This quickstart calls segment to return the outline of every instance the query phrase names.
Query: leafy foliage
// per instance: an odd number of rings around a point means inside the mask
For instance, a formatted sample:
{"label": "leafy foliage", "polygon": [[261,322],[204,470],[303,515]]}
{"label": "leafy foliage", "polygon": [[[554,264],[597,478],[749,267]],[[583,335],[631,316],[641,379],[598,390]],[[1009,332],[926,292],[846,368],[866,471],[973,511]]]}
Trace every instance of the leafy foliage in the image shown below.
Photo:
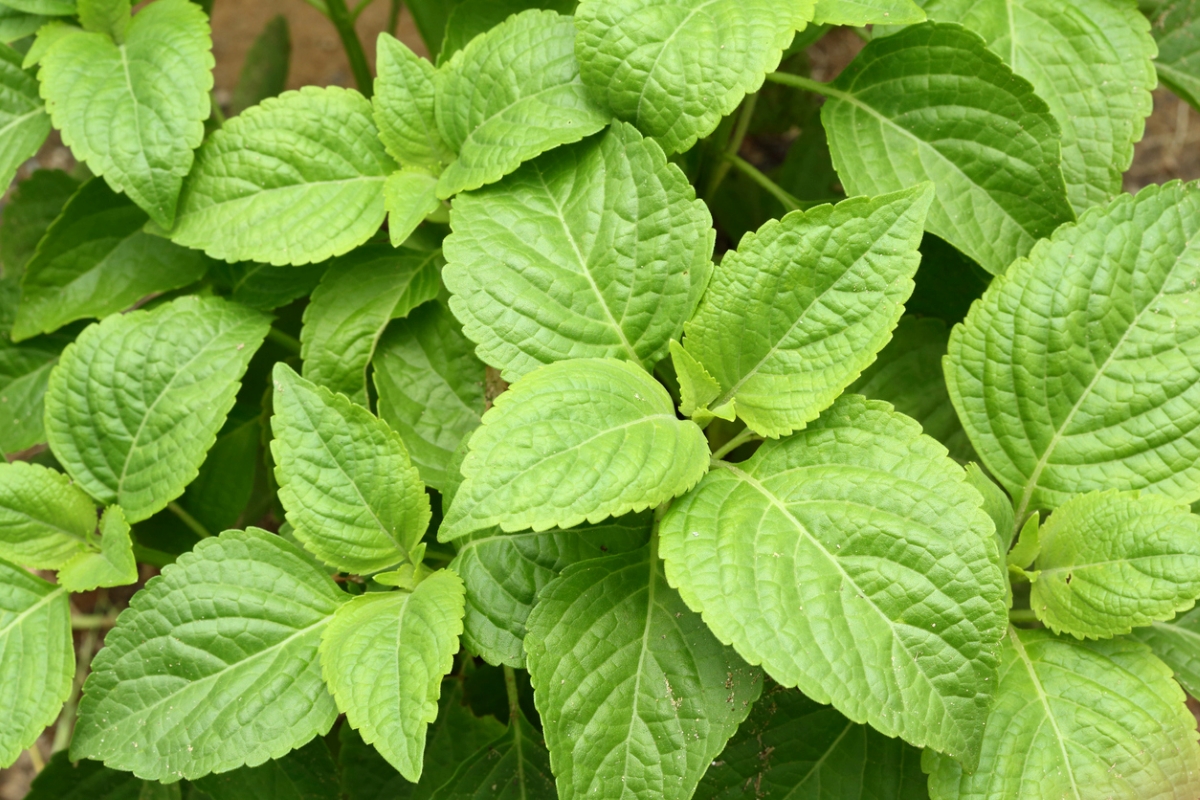
{"label": "leafy foliage", "polygon": [[6,186],[11,182],[20,164],[35,153],[50,132],[50,122],[38,93],[38,83],[31,75],[22,69],[21,58],[16,51],[5,45],[0,45],[0,181]]}

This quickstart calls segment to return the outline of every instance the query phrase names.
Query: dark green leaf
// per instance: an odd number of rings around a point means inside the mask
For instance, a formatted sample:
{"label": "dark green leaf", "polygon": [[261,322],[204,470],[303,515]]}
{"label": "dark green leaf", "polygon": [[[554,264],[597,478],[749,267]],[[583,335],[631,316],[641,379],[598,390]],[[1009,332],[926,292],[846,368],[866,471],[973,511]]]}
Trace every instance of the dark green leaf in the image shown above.
{"label": "dark green leaf", "polygon": [[339,800],[339,782],[335,764],[324,741],[318,738],[283,756],[256,767],[245,767],[198,779],[193,784],[210,796],[212,800]]}
{"label": "dark green leaf", "polygon": [[57,218],[69,199],[79,189],[79,182],[61,170],[40,169],[16,186],[14,193],[4,205],[2,221],[0,225],[0,262],[6,279],[19,278],[41,239],[52,222]]}
{"label": "dark green leaf", "polygon": [[291,43],[287,18],[280,13],[270,20],[251,46],[245,57],[239,79],[234,91],[230,106],[231,113],[235,115],[267,98],[281,94],[285,89],[290,65]]}

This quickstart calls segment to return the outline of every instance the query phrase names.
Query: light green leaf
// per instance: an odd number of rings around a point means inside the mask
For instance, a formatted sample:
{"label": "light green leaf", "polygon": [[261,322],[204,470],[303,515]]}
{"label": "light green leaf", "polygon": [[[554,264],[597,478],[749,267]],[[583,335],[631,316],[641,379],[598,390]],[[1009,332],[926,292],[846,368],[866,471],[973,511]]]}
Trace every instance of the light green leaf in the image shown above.
{"label": "light green leaf", "polygon": [[285,90],[290,63],[291,49],[290,33],[287,18],[280,13],[269,20],[246,54],[230,104],[231,114],[236,115],[268,98],[277,96]]}
{"label": "light green leaf", "polygon": [[758,90],[767,74],[777,67],[795,32],[804,28],[813,15],[814,0],[583,0],[576,11],[576,50],[582,78],[592,98],[618,118],[635,124],[643,133],[656,139],[667,153],[683,152],[715,129],[721,118],[734,110],[746,94]]}
{"label": "light green leaf", "polygon": [[987,468],[1015,499],[1018,520],[1036,509],[1051,510],[1078,493],[1111,488],[1162,494],[1181,504],[1200,499],[1200,317],[1195,310],[1200,303],[1196,282],[1200,279],[1200,184],[1171,183],[1120,197],[1105,208],[1087,213],[1078,225],[1064,227],[996,280],[951,337],[945,368],[947,383],[958,414]]}
{"label": "light green leaf", "polygon": [[450,541],[478,529],[498,526],[507,531],[567,528],[655,506],[690,489],[708,469],[708,446],[701,429],[692,422],[677,420],[669,394],[643,370],[627,362],[610,359],[575,359],[538,368],[499,396],[472,437],[461,471],[465,479],[439,530],[440,541]]}
{"label": "light green leaf", "polygon": [[390,155],[403,166],[417,168],[437,177],[455,157],[454,150],[445,143],[438,128],[435,110],[436,95],[435,78],[436,70],[431,62],[413,53],[408,47],[385,31],[379,35],[377,42],[377,75],[374,86],[373,111],[380,138]]}
{"label": "light green leaf", "polygon": [[[737,415],[755,433],[774,438],[802,428],[840,395],[886,344],[912,290],[924,220],[932,195],[931,187],[923,186],[874,199],[859,198],[792,213],[743,238],[736,252],[727,253],[715,271],[707,293],[685,328],[684,347],[722,387],[722,394],[709,404],[716,409],[733,400]],[[738,335],[728,335],[731,325]]]}
{"label": "light green leaf", "polygon": [[367,406],[367,369],[379,340],[390,320],[404,317],[416,306],[436,297],[440,288],[439,274],[442,261],[440,252],[416,253],[382,244],[366,246],[331,262],[305,310],[301,335],[304,378],[341,393],[360,405]]}
{"label": "light green leaf", "polygon": [[80,183],[62,170],[39,169],[24,181],[19,182],[4,206],[0,232],[0,255],[5,279],[19,278],[41,239],[71,197],[79,189]]}
{"label": "light green leaf", "polygon": [[200,468],[197,476],[186,489],[180,504],[209,531],[219,531],[236,526],[254,491],[255,474],[259,466],[259,450],[263,437],[263,427],[260,407],[235,407]]}
{"label": "light green leaf", "polygon": [[828,88],[822,118],[837,171],[849,194],[878,195],[932,180],[937,191],[925,224],[928,230],[946,240],[994,274],[1001,274],[1015,258],[1027,254],[1035,242],[1075,216],[1067,199],[1061,167],[1061,132],[1046,104],[975,35],[955,25],[926,23],[871,42]]}
{"label": "light green leaf", "polygon": [[924,6],[931,19],[961,24],[984,37],[989,47],[1018,75],[1030,81],[1039,97],[1045,100],[1062,130],[1062,167],[1071,204],[1078,215],[1093,206],[1108,203],[1121,189],[1121,176],[1132,163],[1135,142],[1141,140],[1146,119],[1153,107],[1150,91],[1156,84],[1154,65],[1155,46],[1147,22],[1132,3],[1105,0],[931,0]]}
{"label": "light green leaf", "polygon": [[437,178],[417,170],[400,170],[390,175],[384,185],[385,204],[388,214],[389,238],[393,247],[400,247],[424,219],[442,206],[436,192]]}
{"label": "light green leaf", "polygon": [[466,587],[466,607],[463,638],[464,647],[491,663],[520,667],[525,666],[526,621],[540,591],[566,567],[577,562],[617,555],[641,548],[649,539],[652,513],[642,512],[591,525],[586,524],[567,530],[554,529],[539,533],[529,531],[507,534],[497,528],[481,531],[462,541],[451,568],[462,577]]}
{"label": "light green leaf", "polygon": [[1158,47],[1158,56],[1155,64],[1159,78],[1167,87],[1200,111],[1200,0],[1144,0],[1141,4],[1149,15],[1152,24],[1151,31]]}
{"label": "light green leaf", "polygon": [[45,427],[54,455],[80,487],[103,504],[120,503],[131,523],[146,519],[180,495],[195,476],[233,403],[249,361],[269,330],[268,317],[220,299],[187,296],[155,308],[111,316],[87,328],[65,351],[51,375],[46,397]]}
{"label": "light green leaf", "polygon": [[351,573],[368,574],[405,562],[420,541],[431,518],[429,500],[416,470],[412,465],[400,436],[362,407],[305,380],[280,361],[274,368],[275,413],[271,421],[275,438],[271,445],[280,499],[298,538],[307,549],[329,564]]}
{"label": "light green leaf", "polygon": [[430,800],[478,800],[485,797],[491,800],[558,800],[547,751],[538,731],[520,714],[517,719],[511,720],[506,733],[462,762],[449,781],[433,793]]}
{"label": "light green leaf", "polygon": [[1021,527],[1015,544],[1007,554],[1006,561],[1010,568],[1015,567],[1021,570],[1031,565],[1041,552],[1040,531],[1040,516],[1032,513]]}
{"label": "light green leaf", "polygon": [[252,260],[279,266],[308,264],[348,252],[374,235],[385,217],[383,181],[397,168],[378,139],[370,103],[357,92],[336,87],[307,87],[268,99],[230,120],[209,138],[199,152],[180,199],[179,216],[171,236],[179,244],[204,250],[212,257],[229,261]]}
{"label": "light green leaf", "polygon": [[306,745],[279,758],[256,767],[247,767],[202,778],[193,783],[213,800],[340,800],[338,776],[334,762],[327,746],[321,739],[314,739]]}
{"label": "light green leaf", "polygon": [[19,53],[6,45],[0,44],[0,187],[7,189],[20,165],[35,154],[50,133],[50,120],[38,94],[38,81],[22,68],[22,58]]}
{"label": "light green leaf", "polygon": [[0,767],[10,767],[25,748],[29,747],[49,724],[54,721],[70,692],[75,669],[67,590],[49,583],[8,562],[0,560],[0,707],[5,708],[5,724],[0,727]]}
{"label": "light green leaf", "polygon": [[508,17],[529,9],[541,9],[552,10],[564,15],[573,15],[578,0],[462,0],[455,5],[446,22],[442,47],[437,56],[437,64],[442,64],[472,40],[505,21]]}
{"label": "light green leaf", "polygon": [[95,761],[81,761],[73,764],[66,750],[56,753],[34,780],[25,800],[181,800],[180,785],[144,781],[129,773],[112,770]]}
{"label": "light green leaf", "polygon": [[229,298],[242,305],[265,311],[285,306],[295,300],[308,294],[317,286],[325,272],[329,262],[324,262],[296,267],[288,266],[278,267],[256,262],[245,262],[231,263],[216,261],[211,264],[209,275],[229,292]]}
{"label": "light green leaf", "polygon": [[920,767],[921,752],[897,739],[885,737],[867,726],[855,724],[831,708],[814,702],[800,692],[769,683],[745,722],[705,774],[696,796],[712,800],[742,800],[753,793],[752,797],[811,798],[853,800],[927,800],[926,778]]}
{"label": "light green leaf", "polygon": [[690,799],[709,764],[737,729],[763,688],[761,671],[744,663],[733,649],[722,645],[665,581],[658,558],[656,538],[648,546],[629,553],[586,561],[566,568],[560,577],[542,589],[529,620],[525,644],[536,701],[562,800],[588,796]]}
{"label": "light green leaf", "polygon": [[75,0],[5,0],[4,5],[26,13],[50,16],[71,16],[77,14],[77,4]]}
{"label": "light green leaf", "polygon": [[995,704],[988,718],[979,768],[969,776],[955,761],[927,752],[924,768],[930,772],[930,794],[934,800],[981,800],[1001,797],[1028,800],[1052,800],[1108,797],[1189,800],[1200,792],[1200,752],[1196,744],[1196,723],[1168,669],[1140,643],[1119,639],[1088,643],[1055,637],[1048,631],[1010,630],[1001,652],[1000,682]]}
{"label": "light green leaf", "polygon": [[880,352],[876,361],[865,369],[860,377],[847,387],[847,391],[891,403],[897,410],[917,420],[925,432],[947,447],[952,457],[963,463],[977,458],[950,399],[942,369],[942,359],[946,352],[950,334],[944,322],[935,318],[917,318],[905,317],[896,328],[888,345]]}
{"label": "light green leaf", "polygon": [[86,592],[101,587],[123,586],[135,583],[138,579],[137,565],[135,560],[129,525],[121,508],[114,505],[105,509],[99,524],[101,539],[99,553],[90,551],[80,552],[63,565],[58,575],[59,585],[71,592]]}
{"label": "light green leaf", "polygon": [[649,368],[667,355],[669,341],[677,337],[709,280],[714,235],[709,214],[680,169],[667,161],[660,147],[627,125],[616,123],[603,135],[540,157],[500,183],[455,199],[451,216],[452,233],[445,241],[447,266],[443,276],[452,294],[450,303],[483,360],[501,369],[506,379],[512,381],[544,363],[579,357],[619,357]]}
{"label": "light green leaf", "polygon": [[[104,176],[114,191],[127,193],[160,226],[169,230],[175,220],[180,188],[193,163],[193,150],[200,145],[211,108],[212,68],[214,63],[208,21],[199,6],[186,0],[157,0],[134,16],[120,45],[106,34],[92,31],[71,31],[54,40],[40,62],[41,91],[53,122],[76,158],[86,162],[93,173]],[[169,86],[163,86],[163,76],[170,76]]]}
{"label": "light green leaf", "polygon": [[1161,496],[1111,491],[1084,494],[1059,507],[1039,530],[1040,553],[1034,566],[1037,573],[1029,603],[1041,621],[1057,633],[1069,633],[1080,638],[1107,638],[1156,621],[1169,620],[1179,611],[1190,609],[1200,595],[1200,515]]}
{"label": "light green leaf", "polygon": [[772,678],[888,735],[944,751],[970,765],[976,757],[995,682],[998,644],[1005,631],[1004,585],[992,537],[992,524],[980,507],[981,499],[940,444],[920,433],[919,425],[881,403],[846,394],[802,433],[763,445],[746,463],[721,463],[693,491],[672,506],[662,524],[661,549],[669,581],[723,642],[731,643],[751,663],[761,664]]}
{"label": "light green leaf", "polygon": [[78,15],[80,23],[85,30],[109,35],[119,45],[124,43],[129,24],[132,7],[132,0],[78,0]]}
{"label": "light green leaf", "polygon": [[925,10],[911,0],[817,0],[812,24],[843,25],[860,27],[867,25],[909,25],[923,22],[927,19]]}
{"label": "light green leaf", "polygon": [[1148,626],[1135,629],[1131,636],[1149,645],[1155,654],[1174,671],[1174,677],[1192,697],[1200,696],[1200,609],[1194,609],[1167,623],[1154,621]]}
{"label": "light green leaf", "polygon": [[320,635],[347,596],[296,547],[274,535],[254,528],[204,540],[136,594],[97,655],[85,686],[71,751],[71,759],[92,758],[150,780],[194,779],[212,772],[257,765],[283,754],[330,730],[338,711],[321,678],[318,655]]}
{"label": "light green leaf", "polygon": [[116,194],[100,179],[92,179],[75,194],[52,225],[27,266],[21,283],[22,295],[12,333],[14,342],[54,331],[72,321],[85,318],[102,318],[130,307],[147,296],[186,286],[202,278],[211,262],[203,255],[142,231],[148,216],[128,198]]}
{"label": "light green leaf", "polygon": [[379,341],[373,357],[374,382],[378,395],[378,414],[402,439],[424,482],[442,492],[450,481],[450,461],[465,437],[478,427],[485,407],[484,385],[485,367],[475,356],[472,344],[463,336],[458,322],[441,302],[424,304],[410,312],[407,319],[393,321]]}
{"label": "light green leaf", "polygon": [[505,21],[455,54],[437,73],[436,121],[444,142],[459,155],[442,174],[437,191],[441,199],[492,183],[544,151],[579,140],[603,128],[611,118],[588,100],[575,57],[575,29],[571,19],[550,11],[529,10]]}
{"label": "light green leaf", "polygon": [[6,454],[16,453],[46,441],[44,423],[44,399],[50,374],[57,362],[62,349],[71,341],[69,337],[56,335],[48,337],[39,337],[21,345],[12,345],[5,336],[0,336],[0,451]]}
{"label": "light green leaf", "polygon": [[61,473],[36,464],[16,461],[11,463],[0,463],[0,558],[35,569],[58,569],[88,547],[97,523],[97,510],[90,498]]}
{"label": "light green leaf", "polygon": [[[1011,500],[1007,494],[989,478],[978,464],[972,462],[967,464],[965,470],[967,482],[977,490],[983,499],[982,507],[993,522],[997,547],[997,554],[1002,558],[1008,552],[1011,544],[1015,525],[1015,518]],[[1028,562],[1022,566],[1028,566]]]}
{"label": "light green leaf", "polygon": [[358,729],[366,743],[371,744],[407,779],[417,783],[422,773],[427,724],[436,720],[442,677],[451,670],[462,628],[464,584],[455,573],[442,569],[420,582],[413,591],[375,592],[360,596],[341,608],[322,638],[321,655],[323,674],[349,724]]}
{"label": "light green leaf", "polygon": [[735,419],[735,401],[731,399],[717,409],[711,410],[707,407],[721,395],[721,386],[690,353],[676,340],[671,340],[669,344],[671,360],[679,385],[681,397],[680,409],[681,413],[692,418],[698,424],[704,426],[714,418],[719,418],[731,421]]}
{"label": "light green leaf", "polygon": [[42,27],[51,21],[50,17],[25,13],[5,5],[0,5],[0,43],[8,44],[24,38],[35,33]]}

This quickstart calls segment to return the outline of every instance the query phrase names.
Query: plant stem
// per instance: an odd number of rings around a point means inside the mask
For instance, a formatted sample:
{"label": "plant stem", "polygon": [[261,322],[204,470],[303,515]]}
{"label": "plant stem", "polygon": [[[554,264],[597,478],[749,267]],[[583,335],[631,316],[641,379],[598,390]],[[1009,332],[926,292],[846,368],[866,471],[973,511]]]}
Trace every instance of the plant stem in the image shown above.
{"label": "plant stem", "polygon": [[38,743],[35,741],[27,750],[31,760],[35,774],[39,774],[45,767],[45,762],[40,752]]}
{"label": "plant stem", "polygon": [[759,170],[745,160],[734,154],[726,154],[725,158],[733,166],[737,168],[779,201],[786,211],[792,211],[804,208],[804,204],[779,186]]}
{"label": "plant stem", "polygon": [[510,726],[515,725],[520,717],[519,697],[516,680],[515,673],[511,666],[505,665],[503,667],[505,682],[509,705]]}
{"label": "plant stem", "polygon": [[116,623],[116,616],[99,614],[78,614],[71,617],[72,630],[79,630],[88,631],[105,628],[112,628]]}
{"label": "plant stem", "polygon": [[335,27],[343,45],[360,92],[369,99],[373,92],[373,81],[363,47],[354,27],[354,22],[347,8],[345,0],[326,0],[329,17]]}
{"label": "plant stem", "polygon": [[175,501],[170,501],[167,506],[185,525],[201,539],[210,538],[212,535],[203,525]]}
{"label": "plant stem", "polygon": [[351,18],[356,21],[364,10],[372,4],[374,0],[360,0],[351,11]]}
{"label": "plant stem", "polygon": [[386,29],[389,34],[395,36],[399,20],[401,9],[401,0],[390,0],[390,6]]}
{"label": "plant stem", "polygon": [[293,336],[286,334],[273,326],[270,327],[266,337],[267,339],[299,356],[302,350],[301,342]]}
{"label": "plant stem", "polygon": [[[69,697],[63,708],[56,725],[52,749],[54,753],[60,752],[68,747],[72,738],[77,706],[82,686],[88,674],[91,662],[100,638],[99,626],[95,626],[85,632],[77,652],[77,667]],[[90,615],[100,617],[105,615]]]}
{"label": "plant stem", "polygon": [[776,72],[767,75],[766,79],[780,84],[827,96],[834,95],[841,95],[842,93],[832,89],[829,85],[809,78],[789,73]]}
{"label": "plant stem", "polygon": [[736,156],[739,152],[753,117],[758,97],[757,92],[748,96],[743,103],[737,124],[728,142],[721,160],[717,165],[709,181],[704,197],[707,202],[711,202],[731,166],[728,156]]}
{"label": "plant stem", "polygon": [[756,434],[748,428],[745,429],[732,438],[712,454],[712,460],[719,460],[740,446],[757,438]]}
{"label": "plant stem", "polygon": [[1027,623],[1039,621],[1035,612],[1031,609],[1009,609],[1009,617],[1010,621]]}

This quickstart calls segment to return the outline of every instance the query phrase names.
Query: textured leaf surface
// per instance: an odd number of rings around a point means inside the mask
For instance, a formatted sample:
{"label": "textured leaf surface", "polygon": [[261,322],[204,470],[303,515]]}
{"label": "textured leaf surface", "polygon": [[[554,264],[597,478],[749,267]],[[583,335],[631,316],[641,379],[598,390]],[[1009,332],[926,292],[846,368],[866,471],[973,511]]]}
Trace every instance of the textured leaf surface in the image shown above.
{"label": "textured leaf surface", "polygon": [[464,584],[455,573],[442,569],[419,583],[412,592],[375,592],[358,597],[340,609],[324,635],[321,648],[323,674],[341,709],[368,744],[372,744],[406,778],[416,783],[422,775],[427,725],[436,719],[443,676],[451,670],[462,628]]}
{"label": "textured leaf surface", "polygon": [[733,649],[721,644],[664,579],[655,541],[634,552],[569,565],[559,578],[542,589],[528,623],[526,645],[530,674],[562,800],[586,796],[690,798],[706,769],[742,721],[762,689],[762,672],[745,664]]}
{"label": "textured leaf surface", "polygon": [[592,98],[618,118],[634,124],[645,134],[655,138],[668,154],[687,150],[697,139],[713,132],[722,117],[734,110],[746,94],[759,89],[767,72],[774,71],[794,34],[812,18],[814,0],[582,0],[576,12],[576,51],[582,77]]}
{"label": "textured leaf surface", "polygon": [[455,158],[455,153],[443,140],[437,125],[435,106],[436,98],[435,69],[431,62],[416,55],[405,45],[387,33],[381,33],[377,41],[377,75],[373,102],[374,118],[379,129],[379,136],[390,155],[403,166],[420,168],[435,176],[440,174],[445,166]]}
{"label": "textured leaf surface", "polygon": [[6,454],[12,454],[46,441],[44,422],[44,399],[50,374],[57,362],[62,349],[70,342],[69,337],[58,335],[51,337],[39,337],[20,345],[13,345],[0,335],[0,449]]}
{"label": "textured leaf surface", "polygon": [[439,290],[440,252],[416,253],[380,244],[366,246],[331,262],[305,311],[301,335],[304,378],[343,394],[360,405],[367,405],[367,368],[378,341],[390,320],[405,316],[416,306],[436,297]]}
{"label": "textured leaf surface", "polygon": [[388,177],[384,187],[385,203],[388,214],[388,225],[389,239],[393,247],[400,247],[426,217],[443,206],[436,193],[437,178],[418,170],[400,170]]}
{"label": "textured leaf surface", "polygon": [[1140,643],[1119,639],[1088,643],[1053,636],[1049,631],[1010,631],[1003,644],[999,689],[988,721],[979,768],[973,775],[965,775],[958,764],[944,757],[929,758],[930,794],[936,800],[1012,797],[1046,800],[1069,798],[1116,797],[1190,800],[1200,792],[1200,752],[1196,744],[1196,724],[1167,668]]}
{"label": "textured leaf surface", "polygon": [[609,359],[576,359],[539,368],[500,395],[471,439],[461,472],[465,479],[441,526],[439,540],[448,541],[479,529],[498,526],[508,531],[566,528],[652,507],[692,488],[708,468],[708,446],[701,429],[692,422],[677,420],[669,394],[643,370],[626,362]]}
{"label": "textured leaf surface", "polygon": [[8,562],[0,560],[0,706],[5,709],[6,722],[0,729],[0,765],[9,766],[55,720],[70,691],[75,669],[68,597],[66,590],[49,583]]}
{"label": "textured leaf surface", "polygon": [[424,482],[442,492],[451,482],[450,463],[462,440],[478,427],[485,407],[484,387],[485,367],[475,356],[473,346],[462,334],[460,324],[442,303],[427,303],[411,311],[406,319],[393,321],[380,340],[372,360],[379,415],[402,439]]}
{"label": "textured leaf surface", "polygon": [[74,556],[59,570],[58,583],[66,590],[73,593],[90,591],[99,587],[123,586],[135,583],[138,578],[137,566],[134,555],[129,525],[120,506],[110,506],[105,511],[100,521],[100,552],[85,551]]}
{"label": "textured leaf surface", "polygon": [[0,231],[0,257],[5,278],[19,278],[41,239],[71,197],[79,188],[79,182],[61,170],[39,169],[25,180],[18,183],[4,206]]}
{"label": "textured leaf surface", "polygon": [[131,523],[145,520],[179,495],[195,476],[234,402],[241,377],[270,326],[266,316],[217,298],[184,297],[150,310],[112,316],[86,329],[65,351],[51,375],[46,400],[46,430],[53,453],[80,487],[104,504],[120,503]]}
{"label": "textured leaf surface", "polygon": [[1132,636],[1148,644],[1158,658],[1173,670],[1175,678],[1192,697],[1200,696],[1200,610],[1194,609],[1168,623],[1156,622],[1133,631]]}
{"label": "textured leaf surface", "polygon": [[947,752],[969,764],[975,758],[991,698],[1004,624],[1004,586],[992,539],[992,525],[980,507],[981,499],[938,443],[920,434],[919,425],[878,402],[847,394],[801,434],[764,444],[746,463],[721,465],[671,508],[663,522],[661,547],[669,580],[721,640],[733,644],[746,660],[763,666],[772,678],[887,734]]}
{"label": "textured leaf surface", "polygon": [[524,639],[526,634],[526,621],[540,591],[570,564],[636,550],[646,544],[650,534],[652,512],[644,512],[590,525],[584,525],[567,530],[554,529],[538,533],[529,531],[507,534],[497,528],[478,532],[462,542],[451,568],[462,577],[466,587],[466,612],[464,622],[464,646],[490,663],[521,667],[525,665]]}
{"label": "textured leaf surface", "polygon": [[876,199],[858,198],[791,214],[743,238],[737,251],[724,256],[698,309],[686,328],[685,348],[721,386],[722,392],[709,406],[719,408],[732,400],[738,417],[759,435],[776,437],[802,428],[840,395],[887,342],[912,291],[924,221],[933,194],[927,185]]}
{"label": "textured leaf surface", "polygon": [[369,574],[404,562],[423,535],[431,516],[428,497],[400,437],[367,410],[298,376],[282,362],[274,370],[275,384],[272,449],[280,499],[297,536],[307,549],[329,564],[352,573]]}
{"label": "textured leaf surface", "polygon": [[1014,259],[1029,252],[1035,241],[1050,234],[1060,224],[1073,219],[1060,166],[1061,132],[1045,102],[974,34],[955,25],[927,23],[872,42],[830,86],[822,115],[836,169],[850,195],[891,193],[929,179],[937,190],[925,224],[928,230],[946,240],[994,274],[1002,273]]}
{"label": "textured leaf surface", "polygon": [[1145,0],[1141,4],[1149,14],[1152,25],[1151,30],[1158,47],[1158,57],[1155,63],[1159,78],[1174,92],[1196,108],[1200,110],[1200,0]]}
{"label": "textured leaf surface", "polygon": [[317,652],[321,633],[347,596],[296,547],[265,531],[249,529],[202,541],[136,594],[96,657],[85,688],[71,753],[73,759],[93,758],[148,779],[173,780],[265,763],[330,730],[338,711],[321,678]]}
{"label": "textured leaf surface", "polygon": [[211,106],[213,56],[208,21],[199,6],[182,0],[160,0],[143,8],[128,24],[123,43],[117,44],[105,33],[73,30],[54,41],[41,59],[40,88],[55,127],[78,160],[85,161],[93,173],[104,176],[114,191],[127,193],[159,226],[169,229],[175,220],[181,185],[193,164],[193,150],[200,145]]}
{"label": "textured leaf surface", "polygon": [[557,795],[547,752],[541,736],[521,714],[518,719],[510,721],[509,729],[505,734],[464,761],[450,780],[432,795],[432,800],[478,800],[485,797],[491,800],[556,800]]}
{"label": "textured leaf surface", "polygon": [[329,262],[324,262],[296,267],[288,266],[278,267],[262,263],[250,262],[229,263],[225,262],[211,262],[210,276],[229,292],[230,299],[249,307],[262,310],[270,310],[281,307],[312,292],[319,283]]}
{"label": "textured leaf surface", "polygon": [[500,183],[456,198],[451,217],[453,232],[446,240],[445,282],[452,293],[451,305],[469,337],[479,343],[479,355],[512,381],[544,363],[578,357],[617,357],[650,367],[667,355],[668,341],[677,337],[709,280],[714,234],[709,213],[679,168],[667,161],[660,147],[627,125],[616,123],[603,135],[540,157]]}
{"label": "textured leaf surface", "polygon": [[194,782],[195,786],[214,800],[339,800],[339,786],[336,767],[325,743],[319,739],[314,740],[280,758],[255,767],[244,767],[228,772],[207,776]]}
{"label": "textured leaf surface", "polygon": [[364,242],[377,231],[384,218],[383,184],[396,167],[379,141],[369,102],[355,91],[332,87],[308,87],[269,99],[229,121],[210,137],[199,153],[180,200],[179,218],[171,236],[179,244],[203,250],[213,257],[229,261],[252,260],[278,265],[303,265],[345,253]]}
{"label": "textured leaf surface", "polygon": [[979,492],[983,499],[983,509],[993,521],[998,554],[1003,561],[1012,543],[1015,521],[1011,500],[1007,494],[991,480],[976,462],[967,463],[965,471],[967,482]]}
{"label": "textured leaf surface", "polygon": [[160,783],[144,781],[129,773],[110,769],[96,761],[83,761],[72,763],[66,751],[59,751],[47,764],[34,780],[25,800],[181,800],[179,784],[164,785]]}
{"label": "textured leaf surface", "polygon": [[149,217],[128,198],[115,194],[102,180],[93,179],[75,194],[52,225],[27,266],[21,283],[22,295],[11,337],[17,341],[56,330],[67,323],[84,318],[101,318],[130,307],[147,296],[188,285],[204,276],[210,262],[201,253],[178,246],[163,238],[142,232]]}
{"label": "textured leaf surface", "polygon": [[38,82],[31,74],[22,69],[22,58],[19,53],[6,45],[0,44],[0,187],[7,189],[20,165],[35,154],[50,133],[50,120],[38,94]]}
{"label": "textured leaf surface", "polygon": [[1122,196],[1106,207],[1088,213],[1078,225],[1063,228],[994,283],[951,337],[946,364],[946,379],[958,414],[984,463],[1015,500],[1019,520],[1031,509],[1053,509],[1077,493],[1111,488],[1163,494],[1181,503],[1200,499],[1200,319],[1195,310],[1200,301],[1200,185],[1173,183]]}
{"label": "textured leaf surface", "polygon": [[603,128],[611,118],[588,100],[575,58],[575,29],[571,19],[551,11],[529,10],[505,21],[454,55],[438,72],[436,114],[438,127],[445,143],[459,154],[442,175],[437,193],[444,198],[494,182],[544,151],[579,140]]}
{"label": "textured leaf surface", "polygon": [[926,12],[912,0],[817,0],[813,20],[813,24],[864,26],[869,24],[888,25],[909,25],[923,22],[926,18]]}
{"label": "textured leaf surface", "polygon": [[88,496],[71,482],[67,476],[43,466],[22,461],[0,464],[0,557],[27,567],[41,569],[57,569],[87,547],[97,523],[96,507]]}

